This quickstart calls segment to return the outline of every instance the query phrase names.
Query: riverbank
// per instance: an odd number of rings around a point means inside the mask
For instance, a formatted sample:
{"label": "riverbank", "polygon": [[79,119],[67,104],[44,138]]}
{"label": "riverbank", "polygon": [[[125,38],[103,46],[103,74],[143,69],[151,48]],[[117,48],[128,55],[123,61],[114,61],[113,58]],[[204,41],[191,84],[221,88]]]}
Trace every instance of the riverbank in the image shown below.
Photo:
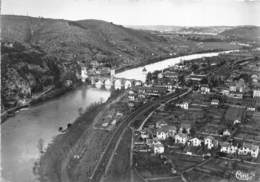
{"label": "riverbank", "polygon": [[149,64],[153,64],[154,63],[159,62],[166,59],[176,58],[182,56],[188,56],[194,54],[206,53],[210,53],[224,51],[228,51],[230,50],[218,49],[211,49],[213,50],[208,50],[198,51],[190,52],[190,54],[178,54],[171,56],[170,55],[158,57],[152,58],[148,58],[150,59],[145,60],[141,63],[133,65],[125,66],[121,68],[115,70],[116,74],[127,70],[133,69],[138,67],[145,66]]}
{"label": "riverbank", "polygon": [[[86,140],[90,140],[96,144],[94,145],[99,145],[99,149],[105,145],[105,141],[109,138],[109,133],[105,131],[93,131],[92,125],[95,118],[100,111],[104,109],[106,105],[110,103],[122,93],[115,90],[111,95],[107,102],[103,103],[98,103],[94,104],[87,109],[86,112],[76,119],[74,123],[62,133],[55,137],[52,143],[48,146],[46,151],[42,155],[38,164],[39,168],[37,170],[40,181],[45,182],[49,181],[54,182],[62,181],[62,178],[64,178],[64,175],[62,175],[64,161],[66,161],[71,165],[73,165],[73,156],[77,154],[79,155],[83,150],[79,149],[83,146],[77,146],[78,141],[79,143],[84,137],[83,144]],[[95,133],[99,135],[98,137],[92,137],[91,133]],[[98,152],[92,152],[91,151],[92,155],[97,155]],[[86,147],[92,146],[91,144]],[[90,150],[89,148],[85,150]],[[72,159],[70,158],[72,154]],[[102,138],[99,136],[103,136]],[[74,149],[77,148],[77,150]]]}
{"label": "riverbank", "polygon": [[28,100],[26,104],[13,107],[14,108],[10,108],[1,113],[1,124],[5,122],[9,117],[11,117],[15,116],[15,113],[24,108],[37,105],[49,100],[57,98],[60,96],[61,96],[69,91],[70,91],[79,87],[82,84],[77,83],[70,87],[54,88],[50,89],[46,92],[41,93],[40,96],[35,97]]}

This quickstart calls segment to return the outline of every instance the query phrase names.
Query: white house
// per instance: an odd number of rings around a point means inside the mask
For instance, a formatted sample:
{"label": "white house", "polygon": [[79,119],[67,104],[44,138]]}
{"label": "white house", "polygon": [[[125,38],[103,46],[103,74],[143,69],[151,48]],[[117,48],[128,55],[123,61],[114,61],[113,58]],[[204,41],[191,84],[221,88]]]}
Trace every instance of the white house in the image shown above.
{"label": "white house", "polygon": [[247,107],[247,111],[254,111],[252,112],[256,111],[256,108],[255,107]]}
{"label": "white house", "polygon": [[111,123],[111,125],[116,125],[117,121],[115,118]]}
{"label": "white house", "polygon": [[176,135],[175,136],[175,143],[186,144],[188,140],[188,138],[187,134],[179,133]]}
{"label": "white house", "polygon": [[177,131],[176,127],[174,126],[163,126],[159,128],[158,128],[156,132],[156,137],[160,140],[164,140],[169,137],[172,136],[170,137],[174,137]]}
{"label": "white house", "polygon": [[182,102],[184,103],[177,104],[175,105],[181,107],[183,109],[188,110],[189,106],[189,103],[187,102]]}
{"label": "white house", "polygon": [[226,89],[222,89],[221,93],[224,95],[229,95],[230,91]]}
{"label": "white house", "polygon": [[132,90],[130,90],[129,89],[128,94],[134,94],[136,93]]}
{"label": "white house", "polygon": [[237,146],[231,145],[230,144],[229,151],[228,149],[229,154],[235,154],[237,152],[238,148]]}
{"label": "white house", "polygon": [[160,73],[157,75],[158,79],[162,79],[163,78],[163,74],[161,73]]}
{"label": "white house", "polygon": [[221,142],[220,145],[221,146],[220,151],[224,153],[231,154],[235,154],[236,153],[238,149],[237,146],[233,146],[233,145],[227,142]]}
{"label": "white house", "polygon": [[251,147],[251,155],[252,157],[257,158],[259,153],[259,146],[255,145],[252,144]]}
{"label": "white house", "polygon": [[150,137],[149,136],[148,132],[143,130],[144,131],[139,132],[142,134],[140,135],[142,139],[146,139]]}
{"label": "white house", "polygon": [[88,77],[87,70],[87,68],[86,67],[82,67],[81,72],[81,78],[82,82],[85,82]]}
{"label": "white house", "polygon": [[96,88],[101,88],[103,84],[104,83],[100,80],[98,80],[95,84]]}
{"label": "white house", "polygon": [[253,90],[253,97],[255,98],[256,97],[260,97],[260,89],[255,89],[257,90]]}
{"label": "white house", "polygon": [[219,104],[219,100],[217,99],[212,99],[211,104],[212,105],[218,106]]}
{"label": "white house", "polygon": [[142,84],[142,82],[140,81],[135,81],[135,86],[141,86]]}
{"label": "white house", "polygon": [[242,99],[243,98],[243,94],[241,93],[235,92],[231,92],[228,96],[233,98]]}
{"label": "white house", "polygon": [[251,149],[250,144],[246,143],[243,143],[242,147],[238,148],[238,154],[241,155],[247,155],[251,150],[250,151],[250,147]]}
{"label": "white house", "polygon": [[156,134],[156,138],[157,136],[158,140],[166,140],[164,139],[168,138],[169,134],[168,136],[168,131],[163,128],[159,128],[158,130],[157,128]]}
{"label": "white house", "polygon": [[195,137],[196,138],[193,138],[189,140],[191,145],[196,147],[201,146],[201,140]]}
{"label": "white house", "polygon": [[231,134],[229,130],[227,129],[223,131],[223,136],[230,136]]}
{"label": "white house", "polygon": [[171,84],[168,84],[166,85],[167,91],[171,92],[175,92],[175,90]]}
{"label": "white house", "polygon": [[174,137],[177,132],[177,128],[174,126],[169,126],[167,127],[168,131],[168,135],[171,137]]}
{"label": "white house", "polygon": [[231,85],[229,88],[230,91],[235,92],[236,92],[236,86],[235,85]]}
{"label": "white house", "polygon": [[201,86],[201,88],[200,89],[202,94],[205,94],[210,93],[210,88],[206,86]]}
{"label": "white house", "polygon": [[241,155],[246,155],[250,153],[252,157],[257,158],[259,153],[259,146],[252,144],[247,143],[243,143],[242,147],[238,148],[238,154]]}
{"label": "white house", "polygon": [[128,95],[129,102],[130,101],[135,101],[135,96],[133,95]]}
{"label": "white house", "polygon": [[236,124],[240,124],[241,122],[241,121],[237,119],[235,120],[234,120],[233,124],[235,125]]}
{"label": "white house", "polygon": [[204,145],[206,145],[208,149],[212,149],[214,147],[218,145],[217,139],[216,141],[212,136],[208,136],[204,138]]}
{"label": "white house", "polygon": [[153,150],[155,154],[160,154],[164,153],[164,148],[163,144],[159,143],[157,143],[153,145]]}
{"label": "white house", "polygon": [[222,142],[221,144],[220,142],[221,149],[220,147],[220,152],[228,153],[228,149],[230,144],[227,142]]}

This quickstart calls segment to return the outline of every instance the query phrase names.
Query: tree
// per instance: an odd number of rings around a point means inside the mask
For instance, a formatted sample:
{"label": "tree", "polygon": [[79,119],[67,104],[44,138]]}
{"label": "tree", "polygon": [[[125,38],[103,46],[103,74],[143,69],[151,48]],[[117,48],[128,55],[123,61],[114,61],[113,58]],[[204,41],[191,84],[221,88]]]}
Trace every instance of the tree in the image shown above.
{"label": "tree", "polygon": [[178,81],[182,83],[184,83],[185,79],[184,80],[184,75],[179,75],[178,77]]}
{"label": "tree", "polygon": [[192,64],[191,68],[192,72],[194,72],[198,70],[199,66],[196,64]]}
{"label": "tree", "polygon": [[186,128],[183,128],[182,133],[187,133],[187,132]]}
{"label": "tree", "polygon": [[208,84],[208,79],[207,78],[203,78],[200,82],[202,84]]}
{"label": "tree", "polygon": [[69,128],[73,125],[70,123],[69,123],[67,124],[67,128]]}
{"label": "tree", "polygon": [[150,72],[148,72],[146,76],[146,82],[149,83],[151,82],[152,78],[152,73]]}
{"label": "tree", "polygon": [[83,108],[81,106],[78,110],[79,115],[82,115],[83,113]]}
{"label": "tree", "polygon": [[37,146],[40,153],[43,153],[44,149],[44,141],[41,137],[38,142],[38,146]]}

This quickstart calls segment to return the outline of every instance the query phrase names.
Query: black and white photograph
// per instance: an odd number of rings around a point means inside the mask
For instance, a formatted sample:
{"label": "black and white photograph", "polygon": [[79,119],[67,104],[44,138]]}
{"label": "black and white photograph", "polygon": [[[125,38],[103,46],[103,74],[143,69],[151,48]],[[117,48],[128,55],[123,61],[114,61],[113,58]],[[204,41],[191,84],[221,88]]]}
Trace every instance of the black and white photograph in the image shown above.
{"label": "black and white photograph", "polygon": [[260,0],[0,0],[0,55],[1,77],[0,181],[5,182],[260,182]]}

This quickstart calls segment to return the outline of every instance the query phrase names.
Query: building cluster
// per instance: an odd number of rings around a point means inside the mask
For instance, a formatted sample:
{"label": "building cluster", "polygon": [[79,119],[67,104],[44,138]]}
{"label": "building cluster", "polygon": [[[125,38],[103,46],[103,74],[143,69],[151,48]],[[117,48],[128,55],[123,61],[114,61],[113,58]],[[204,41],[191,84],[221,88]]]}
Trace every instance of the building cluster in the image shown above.
{"label": "building cluster", "polygon": [[[259,145],[260,137],[259,132],[260,110],[260,63],[250,59],[250,61],[234,59],[231,56],[231,61],[222,61],[217,58],[212,61],[205,59],[200,60],[197,65],[186,61],[168,69],[150,74],[145,85],[139,88],[132,88],[128,94],[128,99],[134,106],[138,103],[143,103],[147,98],[166,94],[171,89],[193,88],[193,93],[184,98],[165,104],[164,107],[159,107],[145,123],[143,129],[136,131],[134,149],[137,155],[147,155],[140,153],[145,152],[153,153],[153,156],[169,156],[174,158],[173,154],[180,155],[192,155],[192,157],[201,157],[210,156],[215,160],[219,159],[222,161],[238,161],[243,164],[243,160],[248,164],[259,164]],[[241,169],[235,171],[232,166],[232,173],[237,180],[252,180],[256,175],[253,168],[249,168],[247,164],[246,170]],[[156,90],[159,84],[163,91]],[[211,168],[207,171],[211,172]],[[144,88],[149,86],[149,89]]]}
{"label": "building cluster", "polygon": [[[209,152],[213,154],[219,153],[234,157],[243,158],[244,156],[256,159],[259,154],[259,146],[251,142],[240,140],[235,140],[232,136],[233,130],[241,124],[243,119],[243,109],[241,110],[235,107],[233,109],[231,106],[225,116],[231,116],[229,117],[224,117],[225,122],[230,122],[233,129],[227,127],[223,129],[221,133],[208,132],[207,135],[203,135],[199,132],[194,135],[190,134],[191,126],[185,126],[185,123],[182,123],[178,126],[172,126],[160,121],[153,126],[143,129],[140,133],[140,137],[148,147],[147,151],[152,151],[155,153],[164,153],[168,145],[169,140],[173,141],[175,145],[181,145],[186,146],[183,148],[190,148],[194,147],[201,148],[205,151],[204,155]],[[230,73],[229,77],[220,84],[213,88],[209,83],[203,83],[208,76],[209,75],[200,73],[198,74],[192,73],[186,75],[184,81],[197,85],[199,93],[205,95],[211,95],[210,105],[215,106],[219,106],[223,104],[221,100],[222,96],[229,98],[238,99],[242,100],[249,95],[250,98],[256,98],[260,96],[260,87],[256,87],[260,79],[259,74],[255,73],[251,75],[247,72],[242,74],[235,71]],[[173,69],[157,73],[157,80],[152,80],[153,85],[160,83],[161,85],[170,83],[168,78],[172,79],[173,82],[178,83],[178,72],[175,71],[186,70],[187,66],[181,64],[181,67],[176,67]],[[138,102],[143,99],[148,95],[157,96],[164,94],[164,92],[157,91],[157,87],[151,87],[148,89],[141,87],[134,90],[129,90],[129,100]],[[185,110],[189,110],[191,103],[189,102],[185,101],[180,103],[176,103],[175,106],[179,107]],[[255,111],[255,106],[249,105],[247,106],[238,106],[242,108],[246,107],[248,111]],[[247,73],[249,75],[248,79],[244,78]],[[218,94],[218,97],[213,96]],[[167,88],[164,89],[166,93]],[[192,152],[188,153],[192,155]]]}
{"label": "building cluster", "polygon": [[159,97],[176,91],[176,89],[183,88],[179,86],[180,81],[179,79],[180,71],[178,71],[179,68],[177,64],[174,68],[175,69],[171,68],[161,71],[161,72],[157,71],[153,73],[148,73],[146,83],[131,87],[131,88],[128,93],[129,102],[129,106],[131,107],[135,107],[141,104],[141,103],[145,103],[151,99],[152,98]]}
{"label": "building cluster", "polygon": [[130,107],[135,107],[143,103],[145,103],[149,101],[149,99],[156,97],[160,97],[160,96],[164,95],[170,91],[166,88],[168,87],[158,86],[134,86],[136,87],[132,87],[128,92],[128,96],[129,104]]}
{"label": "building cluster", "polygon": [[[228,97],[233,98],[241,99],[250,97],[251,98],[255,98],[260,97],[260,70],[255,71],[255,72],[251,70],[248,70],[247,66],[251,68],[250,63],[249,65],[242,65],[245,67],[241,70],[237,71],[233,71],[230,75],[224,82],[224,83],[221,87],[217,87],[218,90],[224,95]],[[256,62],[255,64],[256,67],[259,66]],[[255,65],[252,62],[251,66],[252,64]]]}
{"label": "building cluster", "polygon": [[[140,139],[145,142],[141,143],[150,147],[150,150],[147,149],[146,151],[152,151],[158,154],[164,153],[165,148],[168,144],[167,140],[171,140],[177,145],[182,145],[188,147],[199,147],[203,148],[206,154],[209,152],[219,152],[231,155],[240,157],[245,156],[250,156],[253,158],[257,158],[259,153],[259,146],[248,142],[234,141],[226,141],[220,138],[216,138],[212,136],[204,136],[200,135],[196,136],[191,136],[190,129],[191,131],[191,126],[188,124],[181,124],[180,127],[172,126],[163,121],[159,121],[153,126],[150,125],[148,128],[146,128],[139,132]],[[223,132],[223,136],[230,135],[226,130],[227,133]],[[193,154],[190,151],[189,154]]]}

